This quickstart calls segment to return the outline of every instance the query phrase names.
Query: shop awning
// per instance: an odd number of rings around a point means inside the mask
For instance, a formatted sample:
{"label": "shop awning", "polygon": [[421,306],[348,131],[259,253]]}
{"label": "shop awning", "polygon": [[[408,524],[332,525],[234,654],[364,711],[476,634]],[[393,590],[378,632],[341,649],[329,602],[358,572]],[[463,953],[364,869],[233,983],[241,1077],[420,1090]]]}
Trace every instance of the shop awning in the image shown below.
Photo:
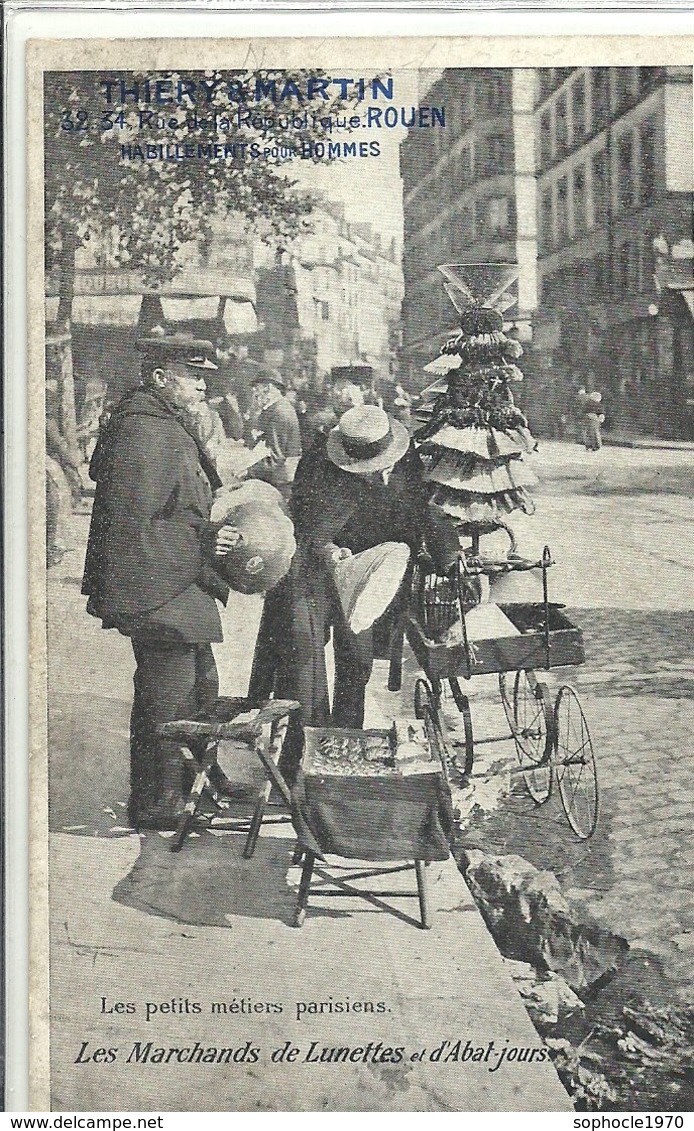
{"label": "shop awning", "polygon": [[[223,321],[228,333],[233,334],[255,333],[257,329],[257,319],[254,304],[249,300],[217,295],[209,296],[180,295],[172,296],[161,294],[160,299],[164,317],[167,322],[177,323],[195,320],[212,322],[217,318],[221,298],[226,297],[223,316]],[[139,321],[143,295],[119,294],[109,295],[77,294],[73,297],[72,312],[72,321],[74,325],[113,327],[136,327]],[[46,300],[46,324],[54,323],[57,317],[59,299],[55,296],[48,296]]]}
{"label": "shop awning", "polygon": [[131,327],[137,324],[141,303],[141,295],[75,295],[72,304],[72,323],[79,325],[110,326]]}

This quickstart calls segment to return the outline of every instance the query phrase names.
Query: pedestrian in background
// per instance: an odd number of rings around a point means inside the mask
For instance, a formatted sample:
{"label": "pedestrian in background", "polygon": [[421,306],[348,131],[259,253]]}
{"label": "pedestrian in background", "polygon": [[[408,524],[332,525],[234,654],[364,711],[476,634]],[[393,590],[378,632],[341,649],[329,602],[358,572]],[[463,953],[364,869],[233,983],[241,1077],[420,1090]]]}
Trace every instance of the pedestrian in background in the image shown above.
{"label": "pedestrian in background", "polygon": [[256,430],[269,448],[269,456],[254,466],[249,474],[253,477],[265,480],[274,486],[288,499],[302,452],[301,434],[297,412],[286,394],[286,384],[278,370],[268,367],[260,367],[253,378],[254,399],[257,413]]}
{"label": "pedestrian in background", "polygon": [[601,410],[602,396],[600,392],[594,390],[586,397],[584,419],[584,441],[586,450],[593,451],[601,450],[602,445],[601,426],[605,418]]}

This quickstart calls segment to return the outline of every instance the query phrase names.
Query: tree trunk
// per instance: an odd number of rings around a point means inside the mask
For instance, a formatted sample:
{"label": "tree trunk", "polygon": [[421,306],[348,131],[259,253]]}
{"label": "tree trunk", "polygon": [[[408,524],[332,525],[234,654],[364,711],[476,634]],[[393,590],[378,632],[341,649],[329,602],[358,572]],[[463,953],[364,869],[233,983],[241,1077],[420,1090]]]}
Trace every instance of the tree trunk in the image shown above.
{"label": "tree trunk", "polygon": [[68,446],[72,459],[77,467],[83,460],[77,438],[77,421],[72,344],[72,307],[74,294],[76,241],[71,233],[63,232],[60,262],[59,301],[57,319],[59,334],[57,377],[58,381],[59,424],[60,430]]}

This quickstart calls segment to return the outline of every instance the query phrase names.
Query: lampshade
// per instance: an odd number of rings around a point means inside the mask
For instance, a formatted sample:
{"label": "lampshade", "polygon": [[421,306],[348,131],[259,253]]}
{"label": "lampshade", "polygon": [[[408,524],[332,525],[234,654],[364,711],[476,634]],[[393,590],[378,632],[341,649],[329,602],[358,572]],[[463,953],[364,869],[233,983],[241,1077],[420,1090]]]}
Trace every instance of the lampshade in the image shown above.
{"label": "lampshade", "polygon": [[403,543],[387,542],[356,554],[338,563],[335,570],[335,583],[346,620],[352,632],[358,634],[372,625],[385,611],[392,601],[403,579],[409,560],[409,548]]}
{"label": "lampshade", "polygon": [[463,263],[438,265],[438,269],[445,278],[444,286],[456,309],[460,314],[473,307],[487,306],[502,313],[517,303],[517,296],[509,290],[519,277],[519,266],[514,263]]}

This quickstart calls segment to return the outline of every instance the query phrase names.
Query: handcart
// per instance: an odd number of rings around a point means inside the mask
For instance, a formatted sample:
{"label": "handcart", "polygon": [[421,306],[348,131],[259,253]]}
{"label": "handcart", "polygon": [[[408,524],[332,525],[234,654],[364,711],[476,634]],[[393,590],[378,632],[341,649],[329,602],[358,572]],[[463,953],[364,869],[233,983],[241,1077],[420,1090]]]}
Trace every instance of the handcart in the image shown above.
{"label": "handcart", "polygon": [[[549,547],[545,547],[540,561],[527,561],[512,557],[499,561],[488,561],[475,554],[461,558],[449,576],[440,576],[418,566],[413,572],[410,609],[405,621],[405,634],[424,673],[415,683],[414,710],[417,718],[429,720],[448,763],[458,769],[466,781],[473,775],[475,747],[513,738],[519,763],[518,770],[533,801],[539,806],[549,798],[555,780],[566,816],[574,833],[583,840],[593,836],[598,821],[599,799],[594,751],[586,718],[576,690],[570,684],[561,684],[553,700],[548,687],[535,673],[541,669],[581,665],[585,659],[582,631],[562,612],[564,606],[548,601],[547,569],[553,564]],[[475,605],[475,588],[483,574],[490,578],[514,570],[542,570],[543,602],[535,604],[498,604],[514,635],[471,641],[466,618]],[[475,740],[469,702],[459,680],[498,672],[500,696],[510,733]],[[444,681],[448,683],[455,704],[462,719],[464,741],[453,745],[449,739],[441,707]],[[455,746],[464,748],[462,766]]]}

